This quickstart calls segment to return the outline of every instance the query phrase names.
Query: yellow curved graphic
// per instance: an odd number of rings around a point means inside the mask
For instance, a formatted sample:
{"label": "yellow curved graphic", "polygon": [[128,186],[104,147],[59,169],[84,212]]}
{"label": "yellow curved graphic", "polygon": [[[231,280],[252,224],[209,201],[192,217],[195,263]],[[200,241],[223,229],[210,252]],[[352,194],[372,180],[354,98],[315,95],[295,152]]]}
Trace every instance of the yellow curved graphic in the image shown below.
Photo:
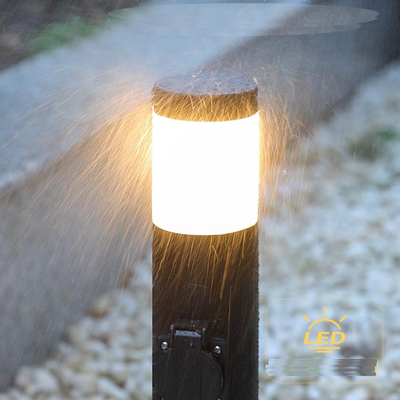
{"label": "yellow curved graphic", "polygon": [[341,330],[341,328],[339,324],[335,321],[330,319],[320,319],[318,320],[313,322],[308,329],[309,330],[311,330],[313,326],[314,326],[318,323],[324,321],[330,322],[334,324],[337,328]]}

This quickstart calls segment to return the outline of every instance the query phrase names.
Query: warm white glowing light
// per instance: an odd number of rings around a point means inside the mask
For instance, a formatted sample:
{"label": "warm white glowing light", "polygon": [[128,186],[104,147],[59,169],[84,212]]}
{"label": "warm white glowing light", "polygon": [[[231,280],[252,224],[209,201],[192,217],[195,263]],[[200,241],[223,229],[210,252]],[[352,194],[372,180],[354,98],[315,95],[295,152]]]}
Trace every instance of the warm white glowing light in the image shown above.
{"label": "warm white glowing light", "polygon": [[153,223],[161,229],[176,233],[196,235],[212,235],[229,233],[245,229],[254,225],[258,220],[259,166],[259,113],[244,119],[219,122],[197,122],[176,120],[160,116],[153,112],[152,173],[152,203]]}

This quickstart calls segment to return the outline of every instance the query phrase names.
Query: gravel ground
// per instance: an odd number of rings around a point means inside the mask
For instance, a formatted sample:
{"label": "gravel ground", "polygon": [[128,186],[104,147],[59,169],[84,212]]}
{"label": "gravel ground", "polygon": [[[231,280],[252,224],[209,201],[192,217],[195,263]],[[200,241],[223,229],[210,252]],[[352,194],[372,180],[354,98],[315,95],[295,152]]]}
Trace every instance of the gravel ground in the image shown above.
{"label": "gravel ground", "polygon": [[[277,400],[292,399],[396,400],[400,394],[400,318],[400,293],[397,289],[400,272],[400,149],[400,65],[393,65],[361,89],[346,112],[335,117],[328,123],[317,128],[312,138],[302,139],[290,165],[281,166],[277,172],[280,179],[274,208],[268,217],[264,216],[261,221],[260,247],[261,259],[260,389],[261,399]],[[67,342],[58,344],[53,357],[40,366],[21,368],[15,379],[15,387],[0,396],[0,400],[57,399],[149,399],[151,391],[151,319],[150,302],[151,280],[151,255],[135,268],[133,279],[124,290],[117,290],[99,299],[93,306],[88,317],[69,329]],[[263,371],[266,334],[264,324],[268,304],[277,299],[289,297],[316,298],[370,298],[380,303],[385,313],[385,364],[379,379],[368,385],[278,385],[271,382]],[[350,356],[382,355],[375,345],[380,339],[380,312],[368,310],[368,306],[359,306],[352,321],[364,321],[363,328],[368,338],[361,349],[356,340],[350,341]],[[279,342],[290,353],[293,324],[284,324],[276,318],[269,321],[268,330],[280,325]],[[286,311],[291,315],[302,313],[301,303],[291,302]]]}
{"label": "gravel ground", "polygon": [[[261,393],[269,399],[291,399],[312,399],[393,400],[399,398],[400,370],[400,318],[400,295],[396,287],[400,277],[400,95],[400,64],[392,66],[363,87],[345,113],[336,116],[329,123],[318,127],[312,138],[302,140],[295,154],[288,158],[298,160],[280,169],[279,186],[272,217],[263,218],[260,241],[261,255],[261,323],[265,318],[268,303],[281,298],[369,298],[379,303],[384,311],[385,327],[385,347],[384,368],[380,372],[380,378],[371,384],[362,386],[332,385],[287,386],[272,384],[262,375],[266,385],[261,387]],[[382,326],[380,307],[371,307],[371,301],[365,301],[352,311],[348,326],[351,332],[346,348],[347,356],[378,358],[382,367],[382,353],[380,349]],[[273,327],[279,327],[279,347],[289,354],[296,350],[292,338],[297,326],[290,323],[283,325],[278,317],[268,321],[268,338]],[[285,315],[303,315],[303,302],[290,302]],[[319,316],[323,311],[319,308],[313,311]],[[265,346],[265,336],[261,342]]]}

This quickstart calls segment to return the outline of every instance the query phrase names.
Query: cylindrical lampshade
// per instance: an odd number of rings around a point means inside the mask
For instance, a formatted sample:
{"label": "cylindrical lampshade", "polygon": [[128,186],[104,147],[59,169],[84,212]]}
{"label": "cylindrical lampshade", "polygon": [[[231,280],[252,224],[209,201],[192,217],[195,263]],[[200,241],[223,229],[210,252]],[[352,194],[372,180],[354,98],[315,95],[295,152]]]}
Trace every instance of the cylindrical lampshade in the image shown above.
{"label": "cylindrical lampshade", "polygon": [[257,87],[254,82],[241,78],[222,75],[217,80],[208,75],[190,78],[191,84],[183,77],[171,78],[158,83],[154,90],[153,130],[152,203],[153,223],[163,230],[182,234],[201,235],[213,235],[224,234],[242,230],[254,225],[258,219],[259,149],[259,115],[257,109]]}

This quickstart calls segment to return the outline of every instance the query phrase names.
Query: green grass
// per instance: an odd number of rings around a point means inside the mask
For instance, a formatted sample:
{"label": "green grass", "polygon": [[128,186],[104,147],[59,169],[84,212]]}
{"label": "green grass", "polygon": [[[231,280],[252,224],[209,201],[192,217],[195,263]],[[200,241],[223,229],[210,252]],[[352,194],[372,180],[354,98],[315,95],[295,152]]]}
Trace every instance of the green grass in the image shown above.
{"label": "green grass", "polygon": [[376,134],[381,140],[387,141],[399,139],[399,138],[396,132],[390,129],[386,129],[376,132]]}
{"label": "green grass", "polygon": [[397,132],[389,128],[367,133],[361,137],[351,140],[349,148],[350,152],[356,156],[364,159],[373,161],[381,155],[387,143],[398,139],[399,141],[400,137]]}
{"label": "green grass", "polygon": [[65,23],[55,23],[47,26],[37,31],[33,39],[30,44],[30,54],[36,54],[45,51],[49,51],[66,44],[73,43],[78,38],[87,37],[93,35],[98,29],[100,24],[96,22],[79,17],[76,17]]}

